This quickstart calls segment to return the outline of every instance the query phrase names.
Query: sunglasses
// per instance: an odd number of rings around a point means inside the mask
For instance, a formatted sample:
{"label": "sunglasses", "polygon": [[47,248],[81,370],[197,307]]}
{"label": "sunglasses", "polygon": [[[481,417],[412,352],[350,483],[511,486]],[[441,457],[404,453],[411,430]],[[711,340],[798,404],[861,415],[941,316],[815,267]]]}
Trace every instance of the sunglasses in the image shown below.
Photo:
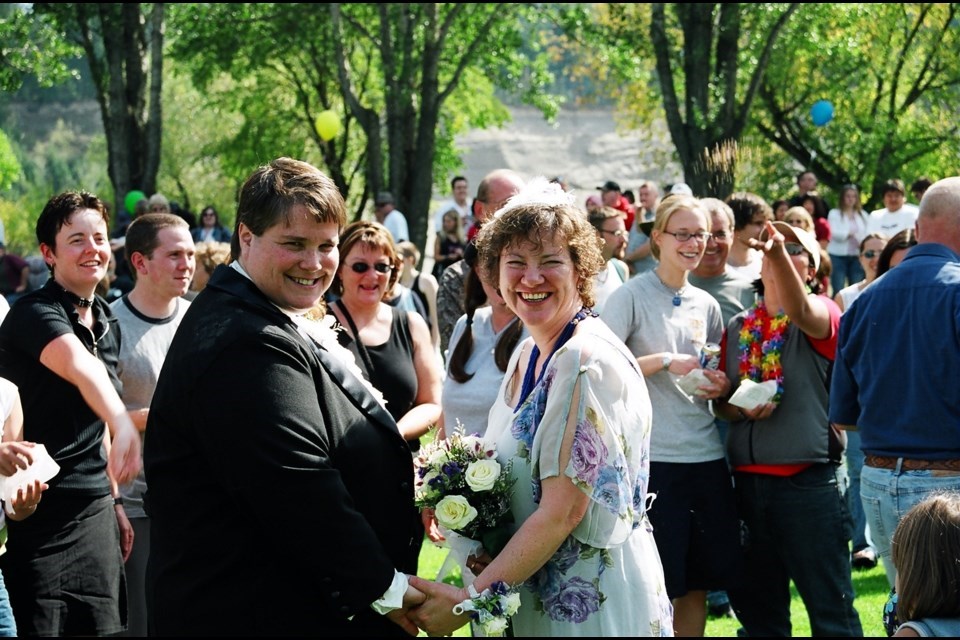
{"label": "sunglasses", "polygon": [[867,250],[861,253],[862,256],[867,258],[868,259],[872,259],[880,255],[880,251],[876,250]]}
{"label": "sunglasses", "polygon": [[792,256],[796,256],[801,254],[806,250],[801,244],[792,242],[786,242],[784,246],[788,254]]}
{"label": "sunglasses", "polygon": [[378,274],[388,274],[393,270],[393,266],[385,263],[376,263],[372,265],[364,262],[356,262],[350,265],[353,272],[360,274],[366,273],[372,267]]}

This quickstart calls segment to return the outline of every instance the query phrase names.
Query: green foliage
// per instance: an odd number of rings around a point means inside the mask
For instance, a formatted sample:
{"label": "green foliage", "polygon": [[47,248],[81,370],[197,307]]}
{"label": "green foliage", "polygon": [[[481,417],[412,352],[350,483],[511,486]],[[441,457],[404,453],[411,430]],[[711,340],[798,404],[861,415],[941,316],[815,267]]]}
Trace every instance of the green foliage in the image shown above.
{"label": "green foliage", "polygon": [[12,3],[0,5],[0,71],[0,91],[12,92],[17,90],[27,77],[33,77],[42,86],[50,86],[77,75],[67,64],[68,59],[80,55],[79,48],[69,43],[64,33],[44,17],[34,15],[27,4]]}
{"label": "green foliage", "polygon": [[10,188],[15,180],[21,175],[21,167],[14,153],[6,134],[0,129],[0,190],[6,190]]}
{"label": "green foliage", "polygon": [[[871,206],[881,206],[880,186],[889,178],[900,177],[908,184],[921,173],[937,177],[953,172],[960,154],[955,104],[960,90],[960,35],[956,26],[959,6],[954,3],[930,4],[840,4],[805,4],[797,19],[787,27],[770,64],[761,95],[763,106],[752,113],[758,132],[785,150],[799,166],[815,170],[822,184],[835,191],[845,182],[859,183]],[[828,125],[816,128],[810,121],[809,109],[818,98],[832,101],[836,115]]]}

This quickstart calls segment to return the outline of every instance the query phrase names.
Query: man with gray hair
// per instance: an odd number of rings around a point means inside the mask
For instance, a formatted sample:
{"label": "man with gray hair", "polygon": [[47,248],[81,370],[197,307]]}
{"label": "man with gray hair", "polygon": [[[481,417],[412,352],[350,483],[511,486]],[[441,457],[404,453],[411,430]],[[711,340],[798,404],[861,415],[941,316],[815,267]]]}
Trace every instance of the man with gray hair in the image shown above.
{"label": "man with gray hair", "polygon": [[960,285],[960,177],[950,177],[934,183],[923,196],[916,224],[917,245],[911,248],[902,262],[874,282],[844,314],[839,331],[836,360],[831,382],[829,420],[841,428],[859,430],[865,461],[861,477],[861,498],[874,545],[886,569],[889,583],[894,586],[895,572],[891,559],[891,538],[901,517],[933,489],[960,489],[960,348]]}

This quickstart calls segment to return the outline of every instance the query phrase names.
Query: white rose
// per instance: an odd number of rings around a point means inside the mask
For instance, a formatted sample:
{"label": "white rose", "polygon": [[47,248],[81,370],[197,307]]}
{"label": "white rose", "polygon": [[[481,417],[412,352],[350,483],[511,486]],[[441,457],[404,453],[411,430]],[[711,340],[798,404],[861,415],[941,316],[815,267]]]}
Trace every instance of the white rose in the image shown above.
{"label": "white rose", "polygon": [[496,617],[483,625],[483,630],[486,636],[501,636],[507,630],[507,620],[501,617]]}
{"label": "white rose", "polygon": [[506,615],[511,616],[516,613],[520,606],[521,602],[519,593],[514,592],[505,596],[501,596],[501,605],[503,608]]}
{"label": "white rose", "polygon": [[439,523],[446,528],[456,531],[461,529],[467,525],[477,517],[478,513],[476,509],[470,505],[465,497],[457,495],[452,495],[445,497],[438,502],[435,509],[435,515]]}
{"label": "white rose", "polygon": [[491,490],[500,474],[501,468],[500,464],[494,460],[490,459],[485,459],[472,462],[468,465],[465,475],[465,481],[472,490],[477,492]]}

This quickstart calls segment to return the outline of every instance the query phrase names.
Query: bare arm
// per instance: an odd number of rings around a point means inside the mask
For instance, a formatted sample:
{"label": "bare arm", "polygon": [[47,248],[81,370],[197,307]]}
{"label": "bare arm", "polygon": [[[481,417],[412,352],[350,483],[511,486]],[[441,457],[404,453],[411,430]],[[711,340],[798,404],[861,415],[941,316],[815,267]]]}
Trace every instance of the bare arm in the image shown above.
{"label": "bare arm", "polygon": [[425,320],[416,312],[408,312],[407,316],[414,347],[413,361],[417,377],[418,388],[413,407],[398,420],[398,426],[405,439],[412,440],[425,434],[438,420],[441,412],[440,401],[442,390],[442,374]]}
{"label": "bare arm", "polygon": [[40,362],[49,369],[77,387],[85,401],[99,418],[105,421],[112,437],[112,445],[108,459],[108,469],[120,483],[127,483],[136,476],[142,464],[140,456],[140,438],[124,405],[116,391],[102,362],[88,351],[74,334],[64,334],[51,341],[40,354]]}
{"label": "bare arm", "polygon": [[[589,498],[565,474],[541,480],[542,493],[540,504],[531,516],[526,519],[501,552],[480,573],[473,584],[480,593],[496,581],[501,580],[511,585],[519,585],[544,565],[582,520],[589,505]],[[468,597],[467,590],[412,577],[411,584],[426,594],[428,600],[410,614],[419,626],[433,635],[450,633],[467,622],[467,617],[452,614],[452,607]],[[575,430],[576,412],[570,412],[560,454],[560,469],[565,468],[570,458]],[[578,384],[572,406],[577,406],[580,391]]]}
{"label": "bare arm", "polygon": [[784,311],[795,324],[806,334],[815,339],[824,339],[830,335],[831,327],[830,313],[826,305],[816,296],[807,294],[805,281],[798,272],[786,251],[784,244],[785,237],[778,232],[771,222],[767,221],[767,233],[769,238],[764,244],[751,239],[751,244],[765,253],[762,269],[772,270],[777,296]]}

